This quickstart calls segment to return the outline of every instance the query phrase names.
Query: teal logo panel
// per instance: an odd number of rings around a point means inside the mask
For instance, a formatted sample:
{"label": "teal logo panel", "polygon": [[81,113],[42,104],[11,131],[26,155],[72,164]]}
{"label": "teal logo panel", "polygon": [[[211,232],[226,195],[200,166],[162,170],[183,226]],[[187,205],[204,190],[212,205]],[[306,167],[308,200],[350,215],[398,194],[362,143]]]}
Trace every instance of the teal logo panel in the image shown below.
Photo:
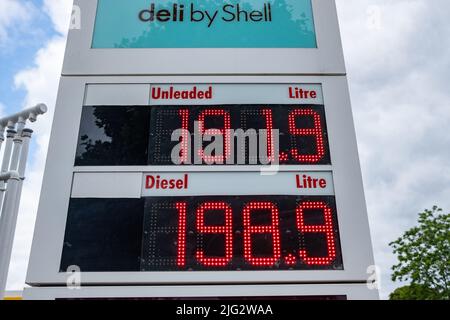
{"label": "teal logo panel", "polygon": [[211,0],[179,1],[163,0],[98,0],[98,5],[92,44],[92,48],[317,48],[311,0],[271,0],[267,1],[249,0],[231,0],[227,1]]}

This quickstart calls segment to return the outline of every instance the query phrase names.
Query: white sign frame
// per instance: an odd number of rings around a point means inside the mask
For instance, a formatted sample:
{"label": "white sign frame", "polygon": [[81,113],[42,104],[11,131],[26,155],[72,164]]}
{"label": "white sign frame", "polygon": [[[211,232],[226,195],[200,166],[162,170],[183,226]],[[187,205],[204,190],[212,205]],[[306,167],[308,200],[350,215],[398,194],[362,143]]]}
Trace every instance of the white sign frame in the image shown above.
{"label": "white sign frame", "polygon": [[[351,282],[358,283],[365,282],[368,277],[367,268],[374,264],[355,134],[346,78],[345,76],[258,76],[243,76],[238,79],[239,83],[257,84],[283,83],[288,84],[313,83],[322,84],[331,155],[333,164],[322,166],[282,166],[280,170],[293,172],[310,171],[333,171],[333,176],[344,266],[344,270],[304,271],[237,271],[215,272],[91,272],[82,273],[82,281],[84,285],[113,285],[124,284],[131,285],[232,283],[242,284],[255,283],[308,283]],[[219,166],[173,167],[132,166],[128,167],[73,167],[74,163],[82,108],[88,84],[124,84],[122,95],[127,95],[127,90],[134,90],[130,84],[144,85],[154,83],[188,84],[193,83],[237,83],[236,77],[204,76],[177,77],[62,77],[54,119],[40,201],[27,279],[29,285],[65,285],[67,278],[66,272],[59,272],[66,220],[74,172],[179,172],[200,171],[220,172],[225,171],[253,171],[256,175],[261,168],[257,166],[223,167]]]}
{"label": "white sign frame", "polygon": [[153,286],[89,287],[82,287],[76,290],[65,287],[26,288],[22,297],[26,300],[45,300],[68,299],[95,299],[102,298],[109,299],[146,298],[196,298],[219,297],[270,297],[274,296],[283,297],[320,296],[346,296],[347,300],[379,300],[378,290],[370,290],[366,284],[308,284],[306,285],[255,285],[251,286],[235,285],[205,286]]}

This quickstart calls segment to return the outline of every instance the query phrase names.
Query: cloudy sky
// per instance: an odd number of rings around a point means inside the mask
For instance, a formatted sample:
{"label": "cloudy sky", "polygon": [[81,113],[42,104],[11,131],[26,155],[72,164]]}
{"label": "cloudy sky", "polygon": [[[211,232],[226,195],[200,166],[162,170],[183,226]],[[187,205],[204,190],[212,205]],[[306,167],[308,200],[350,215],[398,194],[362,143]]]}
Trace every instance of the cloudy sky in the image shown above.
{"label": "cloudy sky", "polygon": [[[351,94],[376,261],[382,271],[381,294],[384,299],[398,285],[390,281],[390,267],[395,261],[388,244],[408,228],[414,225],[419,211],[436,204],[450,211],[450,137],[447,133],[450,127],[450,26],[448,22],[449,0],[337,0],[338,11],[349,78]],[[71,11],[71,0],[0,0],[0,115],[10,114],[39,102],[46,102],[51,110],[32,127],[36,132],[33,141],[21,206],[8,285],[9,289],[23,289],[38,200],[65,43],[66,31]]]}

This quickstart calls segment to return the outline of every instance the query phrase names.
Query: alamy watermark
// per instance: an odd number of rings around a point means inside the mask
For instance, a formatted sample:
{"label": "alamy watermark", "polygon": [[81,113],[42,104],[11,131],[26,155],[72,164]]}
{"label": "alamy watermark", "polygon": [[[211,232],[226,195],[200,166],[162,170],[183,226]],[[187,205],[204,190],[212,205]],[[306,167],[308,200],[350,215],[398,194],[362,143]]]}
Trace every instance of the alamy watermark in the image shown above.
{"label": "alamy watermark", "polygon": [[382,13],[381,8],[377,5],[370,5],[372,6],[368,6],[366,11],[367,17],[366,25],[369,30],[380,31],[382,28]]}
{"label": "alamy watermark", "polygon": [[376,265],[372,265],[367,268],[366,272],[368,276],[366,283],[368,289],[371,290],[379,290],[381,286],[381,268]]}
{"label": "alamy watermark", "polygon": [[[171,140],[178,143],[172,148],[171,155],[171,160],[174,165],[189,165],[193,164],[198,165],[204,164],[211,165],[261,165],[261,173],[269,175],[279,171],[279,130],[269,130],[263,129],[259,130],[251,129],[246,130],[240,129],[235,130],[231,129],[224,130],[220,129],[204,129],[202,122],[195,121],[194,126],[194,134],[185,129],[180,129],[174,130],[171,136]],[[193,155],[191,150],[197,150]]]}
{"label": "alamy watermark", "polygon": [[72,9],[72,12],[70,21],[70,25],[69,29],[72,30],[80,30],[81,28],[81,9],[79,6],[75,5],[74,5]]}
{"label": "alamy watermark", "polygon": [[66,285],[68,289],[73,290],[77,290],[81,289],[81,270],[79,266],[75,265],[72,265],[67,268],[66,273],[67,276],[66,281]]}

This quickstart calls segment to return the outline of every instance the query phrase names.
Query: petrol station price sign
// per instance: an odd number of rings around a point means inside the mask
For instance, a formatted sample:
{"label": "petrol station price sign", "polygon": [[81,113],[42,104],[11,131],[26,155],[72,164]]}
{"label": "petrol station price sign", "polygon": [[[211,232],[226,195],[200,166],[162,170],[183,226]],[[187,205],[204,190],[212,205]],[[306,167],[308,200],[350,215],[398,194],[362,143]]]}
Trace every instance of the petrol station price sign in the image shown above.
{"label": "petrol station price sign", "polygon": [[[342,270],[344,266],[340,246],[339,230],[332,172],[306,172],[280,173],[264,178],[259,172],[235,174],[221,170],[210,173],[170,173],[170,168],[178,165],[185,166],[193,164],[194,155],[199,155],[201,161],[197,165],[214,167],[218,164],[234,165],[231,148],[248,153],[248,148],[239,148],[234,145],[230,130],[250,130],[271,132],[276,129],[279,135],[279,143],[275,144],[270,134],[264,136],[267,156],[280,164],[281,172],[286,165],[331,165],[325,109],[320,85],[309,84],[287,85],[151,85],[149,106],[86,106],[83,111],[76,163],[81,166],[98,165],[110,165],[112,149],[122,156],[120,165],[130,165],[137,159],[132,155],[141,154],[142,165],[169,168],[167,173],[144,173],[142,179],[132,183],[143,185],[137,210],[141,220],[136,224],[136,232],[143,235],[133,244],[134,260],[141,262],[131,267],[143,271],[228,271],[251,270]],[[77,190],[92,190],[91,197],[95,198],[95,189],[101,189],[101,178],[85,183],[76,178],[74,185],[75,195],[70,208],[62,266],[79,263],[76,250],[80,225],[88,222],[76,220],[78,207],[87,210],[91,205],[97,218],[89,222],[91,228],[98,223],[101,211],[108,212],[107,199],[88,200],[75,197]],[[205,143],[187,143],[211,129],[224,140],[224,153],[215,156],[212,162],[204,156]],[[141,128],[133,138],[134,143],[125,144],[131,150],[124,150],[122,134],[128,127]],[[171,157],[174,147],[181,143],[184,147],[185,156],[181,164],[174,163]],[[171,133],[183,128],[187,133],[174,141]],[[91,263],[92,271],[107,271],[98,267],[101,263]],[[248,155],[243,164],[248,165],[251,160]],[[102,240],[91,239],[94,243]]]}
{"label": "petrol station price sign", "polygon": [[[34,297],[71,298],[252,297],[375,297],[366,287],[367,267],[374,264],[345,68],[334,0],[229,1],[115,0],[74,0],[74,13],[83,12],[82,20],[70,30],[47,159],[27,280]],[[82,290],[69,290],[65,286],[74,267],[81,272]]]}

